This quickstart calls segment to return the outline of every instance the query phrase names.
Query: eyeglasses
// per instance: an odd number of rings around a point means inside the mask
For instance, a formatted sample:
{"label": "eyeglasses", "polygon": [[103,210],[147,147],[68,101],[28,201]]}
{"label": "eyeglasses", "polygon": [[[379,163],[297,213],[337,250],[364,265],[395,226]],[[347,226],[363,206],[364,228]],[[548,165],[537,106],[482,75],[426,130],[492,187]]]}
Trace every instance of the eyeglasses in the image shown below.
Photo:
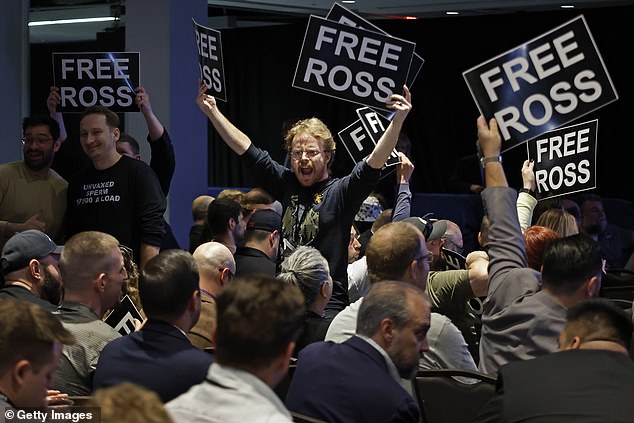
{"label": "eyeglasses", "polygon": [[414,260],[418,262],[422,260],[426,260],[430,265],[433,259],[433,254],[432,252],[428,252],[427,255],[421,256],[414,258]]}
{"label": "eyeglasses", "polygon": [[29,137],[23,137],[22,139],[21,137],[21,142],[23,145],[34,144],[39,145],[37,146],[42,146],[46,144],[54,138],[50,137],[37,137],[33,138]]}
{"label": "eyeglasses", "polygon": [[304,151],[296,150],[290,152],[290,156],[295,160],[299,160],[303,158],[303,157],[305,153],[307,158],[311,159],[315,157],[320,154],[321,154],[321,150],[306,150]]}

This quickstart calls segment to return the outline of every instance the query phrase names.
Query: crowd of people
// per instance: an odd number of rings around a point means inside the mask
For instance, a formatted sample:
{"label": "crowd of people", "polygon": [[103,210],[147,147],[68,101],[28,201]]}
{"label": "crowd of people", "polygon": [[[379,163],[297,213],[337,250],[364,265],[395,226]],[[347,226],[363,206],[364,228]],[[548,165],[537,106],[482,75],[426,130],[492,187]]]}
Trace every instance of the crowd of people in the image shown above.
{"label": "crowd of people", "polygon": [[[152,154],[150,166],[140,160],[138,141],[121,131],[118,115],[104,107],[89,107],[81,116],[79,141],[90,163],[67,182],[51,168],[53,157],[67,136],[55,86],[47,99],[50,115],[23,119],[23,160],[0,165],[0,217],[2,285],[0,299],[0,405],[9,408],[68,406],[71,398],[86,395],[108,421],[285,422],[301,415],[328,422],[420,422],[421,412],[409,382],[422,369],[460,369],[498,376],[498,390],[477,421],[569,421],[594,416],[603,421],[631,421],[634,409],[628,397],[634,392],[634,364],[630,359],[632,317],[601,295],[601,280],[606,269],[624,268],[634,248],[634,232],[608,224],[600,197],[594,194],[537,201],[532,162],[523,163],[521,192],[509,186],[500,160],[501,140],[495,120],[477,119],[483,186],[478,186],[485,212],[479,237],[481,250],[465,251],[460,225],[450,220],[411,215],[409,180],[415,168],[407,153],[400,150],[391,204],[376,190],[384,164],[403,136],[403,124],[413,104],[407,86],[385,104],[395,115],[370,154],[343,177],[332,177],[329,167],[337,147],[329,128],[316,117],[290,124],[284,139],[290,167],[278,163],[224,116],[202,82],[195,102],[225,143],[255,175],[260,185],[247,192],[226,189],[215,198],[202,194],[192,201],[192,225],[187,248],[179,246],[163,216],[176,162],[169,134],[154,113],[146,89],[137,87],[135,100],[146,121]],[[122,295],[128,295],[143,319],[127,335],[104,319],[121,306]],[[605,381],[600,390],[590,382]],[[581,378],[578,369],[591,369]]]}

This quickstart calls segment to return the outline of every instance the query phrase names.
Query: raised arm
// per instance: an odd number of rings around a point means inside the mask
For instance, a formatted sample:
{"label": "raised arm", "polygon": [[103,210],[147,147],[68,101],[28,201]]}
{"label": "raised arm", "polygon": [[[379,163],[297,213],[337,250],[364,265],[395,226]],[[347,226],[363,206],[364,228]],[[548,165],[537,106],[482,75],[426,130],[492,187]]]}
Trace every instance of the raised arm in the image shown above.
{"label": "raised arm", "polygon": [[517,201],[517,210],[520,226],[523,233],[527,227],[531,225],[533,211],[537,203],[537,199],[535,197],[535,191],[536,187],[535,182],[535,177],[533,169],[534,165],[534,161],[525,160],[523,164],[521,172],[523,183],[523,187],[518,196]]}
{"label": "raised arm", "polygon": [[220,136],[230,149],[239,155],[244,154],[251,144],[251,140],[225,117],[218,108],[215,97],[205,94],[207,87],[204,82],[199,81],[199,89],[196,101],[200,109],[208,118]]}
{"label": "raised arm", "polygon": [[136,95],[135,100],[138,107],[143,115],[147,125],[149,135],[151,142],[157,141],[163,135],[164,127],[153,111],[149,96],[144,87],[138,87],[135,91]]}
{"label": "raised arm", "polygon": [[482,152],[485,174],[486,188],[502,186],[507,188],[508,185],[502,164],[498,159],[500,155],[501,147],[501,138],[498,130],[498,126],[496,120],[492,118],[488,124],[483,116],[480,116],[477,121],[478,135],[478,140]]}
{"label": "raised arm", "polygon": [[369,166],[376,169],[382,168],[395,146],[402,128],[403,123],[412,107],[411,100],[411,94],[407,86],[403,86],[403,95],[393,94],[390,99],[386,104],[388,108],[397,110],[390,124],[379,140],[371,153],[366,160]]}
{"label": "raised arm", "polygon": [[411,216],[411,199],[412,195],[409,186],[409,181],[414,170],[414,165],[404,153],[400,152],[398,154],[401,162],[397,165],[396,174],[398,192],[392,214],[392,221],[394,222],[406,219]]}
{"label": "raised arm", "polygon": [[63,117],[61,112],[57,112],[57,108],[61,101],[61,97],[59,93],[59,88],[51,85],[49,94],[47,100],[47,106],[49,113],[52,118],[58,122],[60,129],[60,135],[59,139],[60,144],[64,142],[67,138],[67,132],[65,128]]}

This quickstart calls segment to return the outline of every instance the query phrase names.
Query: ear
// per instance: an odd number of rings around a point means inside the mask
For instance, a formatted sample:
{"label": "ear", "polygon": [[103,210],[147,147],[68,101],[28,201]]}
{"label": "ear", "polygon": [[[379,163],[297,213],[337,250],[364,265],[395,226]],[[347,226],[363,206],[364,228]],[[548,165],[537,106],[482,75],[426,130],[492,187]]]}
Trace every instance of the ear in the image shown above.
{"label": "ear", "polygon": [[327,151],[329,152],[325,152],[326,159],[326,163],[329,165],[332,159],[333,155],[332,151]]}
{"label": "ear", "polygon": [[32,372],[32,368],[30,362],[27,360],[23,359],[18,361],[13,365],[12,372],[13,382],[17,385],[21,387],[26,383],[26,377],[28,372]]}
{"label": "ear", "polygon": [[31,275],[34,279],[41,280],[43,276],[42,267],[41,263],[37,260],[35,259],[31,259],[33,260],[30,260],[28,265],[29,271]]}
{"label": "ear", "polygon": [[94,282],[96,285],[96,287],[99,292],[103,292],[105,291],[107,275],[104,273],[100,273],[97,278]]}
{"label": "ear", "polygon": [[58,140],[55,140],[53,146],[53,150],[54,152],[58,152],[59,148],[61,147],[61,143],[58,138]]}
{"label": "ear", "polygon": [[596,276],[593,276],[587,283],[585,288],[586,292],[586,297],[590,298],[591,297],[597,297],[599,294],[601,283],[600,279]]}
{"label": "ear", "polygon": [[234,218],[230,218],[228,221],[227,226],[230,231],[231,231],[235,228],[236,224],[236,222]]}
{"label": "ear", "polygon": [[581,338],[578,336],[574,336],[571,341],[567,349],[579,349],[581,345]]}
{"label": "ear", "polygon": [[195,290],[192,294],[189,301],[188,302],[188,307],[187,307],[190,311],[194,311],[199,307],[200,299],[200,292],[199,290]]}
{"label": "ear", "polygon": [[379,331],[384,341],[386,346],[389,346],[392,342],[394,338],[394,332],[396,328],[392,319],[384,318],[381,322]]}
{"label": "ear", "polygon": [[408,275],[411,280],[417,280],[419,270],[418,261],[413,259],[407,269],[407,271]]}
{"label": "ear", "polygon": [[321,284],[320,291],[319,293],[322,298],[328,298],[328,296],[329,284],[331,283],[329,280],[329,282]]}
{"label": "ear", "polygon": [[225,268],[220,272],[219,277],[220,275],[219,282],[220,286],[223,287],[228,283],[229,279],[229,269],[227,268]]}
{"label": "ear", "polygon": [[113,132],[115,139],[115,141],[118,141],[120,139],[120,135],[121,133],[119,128],[115,128],[114,127]]}

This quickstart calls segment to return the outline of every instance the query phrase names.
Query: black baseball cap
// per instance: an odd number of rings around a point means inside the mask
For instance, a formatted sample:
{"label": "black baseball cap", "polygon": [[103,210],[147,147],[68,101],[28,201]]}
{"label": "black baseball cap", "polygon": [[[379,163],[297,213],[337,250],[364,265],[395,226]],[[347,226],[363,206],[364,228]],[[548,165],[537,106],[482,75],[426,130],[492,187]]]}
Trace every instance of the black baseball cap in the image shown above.
{"label": "black baseball cap", "polygon": [[41,259],[51,254],[61,254],[64,246],[59,246],[53,242],[49,236],[42,232],[34,229],[30,229],[13,235],[5,244],[3,248],[0,260],[2,271],[5,274],[28,266],[29,261],[33,259]]}

